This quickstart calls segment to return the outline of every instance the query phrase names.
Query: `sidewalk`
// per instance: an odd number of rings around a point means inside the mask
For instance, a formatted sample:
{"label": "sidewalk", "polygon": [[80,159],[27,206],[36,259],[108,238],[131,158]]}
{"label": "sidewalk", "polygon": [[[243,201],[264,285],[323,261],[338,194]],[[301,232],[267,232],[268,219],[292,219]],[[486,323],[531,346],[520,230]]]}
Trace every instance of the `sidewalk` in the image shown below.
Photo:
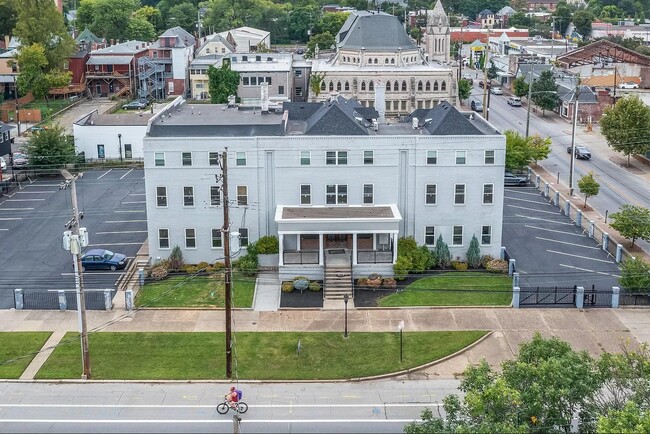
{"label": "sidewalk", "polygon": [[[406,331],[488,330],[494,332],[486,340],[462,354],[418,373],[413,374],[414,378],[433,376],[447,378],[463,371],[468,363],[476,363],[485,358],[493,367],[515,355],[521,343],[528,340],[538,331],[544,336],[556,336],[568,342],[577,350],[586,350],[597,356],[604,351],[617,352],[626,341],[635,346],[638,339],[650,341],[647,326],[650,322],[650,310],[604,309],[581,310],[571,309],[454,308],[418,308],[412,309],[357,309],[348,311],[348,326],[351,333],[396,331],[400,321],[404,321]],[[225,311],[221,310],[143,310],[134,312],[112,311],[87,311],[89,331],[136,332],[215,332],[224,330]],[[342,332],[344,328],[344,312],[340,310],[299,309],[272,311],[234,310],[234,332],[254,331],[258,332],[287,331],[322,332]],[[0,310],[0,331],[54,331],[60,336],[67,331],[77,331],[77,315],[75,311],[28,311]]]}

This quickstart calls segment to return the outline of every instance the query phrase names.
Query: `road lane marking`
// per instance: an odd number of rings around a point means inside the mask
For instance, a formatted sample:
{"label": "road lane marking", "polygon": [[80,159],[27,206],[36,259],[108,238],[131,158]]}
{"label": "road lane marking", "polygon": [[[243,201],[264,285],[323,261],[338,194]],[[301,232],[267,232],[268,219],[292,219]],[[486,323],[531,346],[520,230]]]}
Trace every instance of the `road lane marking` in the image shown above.
{"label": "road lane marking", "polygon": [[551,232],[558,233],[565,235],[569,235],[573,236],[584,237],[584,235],[583,234],[579,234],[557,230],[543,228],[529,225],[525,225],[523,226],[532,229],[534,229]]}
{"label": "road lane marking", "polygon": [[581,271],[589,272],[604,275],[620,278],[621,276],[616,274],[598,271],[573,266],[564,264],[558,264],[562,267],[574,269]]}
{"label": "road lane marking", "polygon": [[13,218],[0,218],[0,221],[10,221],[21,220],[24,218],[15,217],[11,217]]}
{"label": "road lane marking", "polygon": [[145,193],[132,193],[128,195],[132,196],[144,196],[147,194]]}
{"label": "road lane marking", "polygon": [[548,211],[531,208],[524,207],[520,206],[510,205],[506,205],[509,207],[519,209],[527,210],[531,211],[544,213],[556,215],[559,215],[559,210],[557,211]]}
{"label": "road lane marking", "polygon": [[142,213],[146,212],[146,210],[116,210],[115,213]]}
{"label": "road lane marking", "polygon": [[531,220],[536,220],[555,224],[559,224],[563,225],[574,226],[574,224],[570,222],[564,222],[555,220],[551,220],[537,217],[533,217],[519,214],[515,214],[516,217],[519,217]]}
{"label": "road lane marking", "polygon": [[546,241],[563,244],[570,245],[578,247],[592,249],[597,250],[601,250],[601,248],[599,247],[586,246],[578,244],[562,241],[550,239],[542,237],[534,237],[537,239],[541,240]]}
{"label": "road lane marking", "polygon": [[[86,271],[82,273],[85,275],[105,275],[118,274],[122,274],[125,272],[123,271],[117,271],[113,272],[109,271],[100,271],[94,272],[90,271]],[[75,272],[70,272],[68,273],[60,273],[61,276],[75,276]],[[86,291],[88,290],[87,288]]]}
{"label": "road lane marking", "polygon": [[0,228],[0,231],[9,231],[9,229],[8,228],[4,229],[6,228]]}
{"label": "road lane marking", "polygon": [[141,245],[144,243],[140,242],[136,242],[132,243],[110,243],[92,244],[87,245],[90,247],[97,247],[107,245],[119,245],[117,246],[124,245]]}
{"label": "road lane marking", "polygon": [[139,204],[146,203],[146,201],[127,201],[123,202],[120,203],[124,204]]}
{"label": "road lane marking", "polygon": [[57,192],[59,190],[45,190],[43,191],[20,191],[15,193],[20,194],[43,194],[48,193],[48,194]]}
{"label": "road lane marking", "polygon": [[28,199],[7,199],[6,202],[20,202],[37,201],[44,201],[47,199],[43,198],[32,198]]}
{"label": "road lane marking", "polygon": [[147,233],[148,231],[144,230],[146,231],[114,231],[102,232],[98,232],[94,233],[97,235],[114,234],[123,234],[142,233]]}
{"label": "road lane marking", "polygon": [[22,210],[29,211],[34,210],[34,208],[29,208],[25,207],[27,208],[0,208],[0,211],[24,211]]}
{"label": "road lane marking", "polygon": [[596,174],[595,177],[601,184],[602,185],[604,184],[605,186],[610,188],[614,193],[624,198],[630,203],[634,204],[638,206],[644,206],[640,202],[633,197],[631,197],[615,188],[610,183],[603,179],[601,174]]}
{"label": "road lane marking", "polygon": [[109,169],[109,170],[98,177],[97,180],[101,179],[104,176],[111,172],[114,169]]}
{"label": "road lane marking", "polygon": [[105,221],[105,223],[125,223],[142,222],[147,222],[147,220],[114,220],[112,221]]}
{"label": "road lane marking", "polygon": [[120,180],[121,180],[125,177],[134,170],[132,169],[129,170],[129,171],[125,173],[121,178],[120,176]]}
{"label": "road lane marking", "polygon": [[558,251],[550,250],[547,249],[547,252],[552,253],[568,256],[584,259],[589,260],[614,264],[616,262],[614,262],[610,260],[605,260],[584,256],[572,254],[567,253]]}

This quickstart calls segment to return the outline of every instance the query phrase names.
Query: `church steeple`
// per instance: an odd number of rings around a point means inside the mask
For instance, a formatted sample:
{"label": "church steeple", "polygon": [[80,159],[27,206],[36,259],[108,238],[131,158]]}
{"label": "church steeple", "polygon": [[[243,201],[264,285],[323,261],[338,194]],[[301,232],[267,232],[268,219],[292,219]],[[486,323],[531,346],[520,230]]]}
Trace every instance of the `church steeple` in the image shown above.
{"label": "church steeple", "polygon": [[442,5],[441,0],[437,0],[433,8],[427,12],[427,25],[425,39],[426,50],[431,61],[448,62],[450,55],[450,32],[449,19]]}

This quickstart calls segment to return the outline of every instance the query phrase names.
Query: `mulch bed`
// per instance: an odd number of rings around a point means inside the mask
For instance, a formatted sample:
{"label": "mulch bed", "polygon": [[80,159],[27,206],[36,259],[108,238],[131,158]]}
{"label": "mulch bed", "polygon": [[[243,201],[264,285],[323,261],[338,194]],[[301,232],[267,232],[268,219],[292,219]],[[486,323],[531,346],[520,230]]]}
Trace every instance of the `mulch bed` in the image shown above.
{"label": "mulch bed", "polygon": [[[323,291],[314,292],[307,289],[301,292],[297,290],[295,290],[289,293],[281,292],[280,308],[323,308]],[[322,288],[322,281],[319,282]]]}

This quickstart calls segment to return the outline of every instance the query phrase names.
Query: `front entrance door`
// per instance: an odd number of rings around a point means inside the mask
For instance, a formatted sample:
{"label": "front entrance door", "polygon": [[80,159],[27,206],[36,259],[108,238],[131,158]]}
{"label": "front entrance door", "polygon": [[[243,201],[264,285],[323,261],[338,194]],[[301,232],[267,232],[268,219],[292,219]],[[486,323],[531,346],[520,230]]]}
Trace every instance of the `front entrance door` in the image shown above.
{"label": "front entrance door", "polygon": [[328,234],[324,236],[325,238],[325,248],[352,248],[352,236],[349,234]]}

